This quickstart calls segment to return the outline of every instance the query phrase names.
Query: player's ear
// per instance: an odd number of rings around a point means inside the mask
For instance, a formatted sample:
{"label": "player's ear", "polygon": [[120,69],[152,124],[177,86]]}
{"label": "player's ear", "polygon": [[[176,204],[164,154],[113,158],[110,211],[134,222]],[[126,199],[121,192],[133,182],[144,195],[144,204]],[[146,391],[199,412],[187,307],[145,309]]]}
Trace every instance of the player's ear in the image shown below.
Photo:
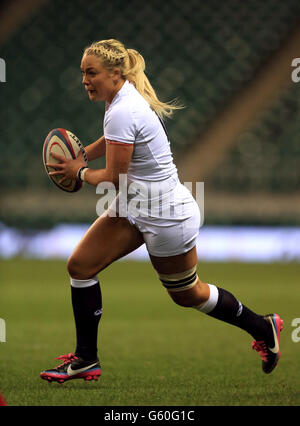
{"label": "player's ear", "polygon": [[121,71],[120,69],[116,67],[116,68],[113,69],[112,73],[112,77],[115,82],[118,82],[120,80],[121,76]]}

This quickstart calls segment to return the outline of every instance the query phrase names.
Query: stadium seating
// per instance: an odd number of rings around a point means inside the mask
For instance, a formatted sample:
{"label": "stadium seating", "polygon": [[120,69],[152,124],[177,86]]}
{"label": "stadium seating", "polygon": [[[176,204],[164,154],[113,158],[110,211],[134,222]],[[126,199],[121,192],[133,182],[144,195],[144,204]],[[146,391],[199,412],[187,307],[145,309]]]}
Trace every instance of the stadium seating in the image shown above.
{"label": "stadium seating", "polygon": [[[30,188],[37,190],[49,187],[49,181],[44,172],[41,160],[41,146],[49,130],[56,127],[66,127],[77,135],[85,145],[98,138],[102,131],[103,106],[90,104],[81,85],[80,63],[82,51],[91,41],[113,37],[123,40],[126,45],[138,49],[145,57],[148,75],[159,96],[164,100],[178,99],[187,106],[167,123],[175,154],[182,153],[205,128],[215,115],[253,76],[266,59],[275,51],[294,25],[300,13],[300,2],[296,0],[277,2],[272,0],[245,2],[239,2],[235,0],[200,2],[196,0],[162,2],[154,0],[142,4],[138,1],[91,1],[77,0],[68,3],[61,0],[50,0],[1,48],[1,56],[7,61],[7,83],[1,85],[0,112],[2,150],[0,160],[0,184],[3,190]],[[299,153],[298,135],[299,121],[296,116],[299,111],[300,82],[285,92],[271,110],[266,112],[255,126],[242,135],[237,146],[211,180],[209,184],[218,189],[237,191],[251,189],[259,178],[264,189],[276,191],[296,190],[300,172],[294,156]],[[284,124],[288,118],[290,124],[287,129]]]}
{"label": "stadium seating", "polygon": [[253,126],[239,138],[236,146],[229,154],[221,167],[216,170],[209,185],[217,190],[234,192],[251,191],[266,193],[293,193],[299,190],[300,177],[299,158],[300,152],[299,137],[300,131],[299,114],[300,85],[294,84],[281,94],[278,100],[255,122]]}

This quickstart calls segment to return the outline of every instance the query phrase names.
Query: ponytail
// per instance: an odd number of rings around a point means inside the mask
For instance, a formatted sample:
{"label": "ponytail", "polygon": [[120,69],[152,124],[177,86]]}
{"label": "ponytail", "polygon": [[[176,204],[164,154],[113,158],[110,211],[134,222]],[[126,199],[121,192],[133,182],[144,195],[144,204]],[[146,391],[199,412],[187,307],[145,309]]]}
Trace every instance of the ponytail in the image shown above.
{"label": "ponytail", "polygon": [[159,100],[154,89],[148,79],[145,73],[145,62],[143,57],[136,50],[132,49],[128,49],[129,64],[127,74],[124,73],[124,77],[135,85],[136,88],[149,104],[152,109],[162,118],[167,117],[171,117],[174,110],[184,108],[175,102],[163,102]]}

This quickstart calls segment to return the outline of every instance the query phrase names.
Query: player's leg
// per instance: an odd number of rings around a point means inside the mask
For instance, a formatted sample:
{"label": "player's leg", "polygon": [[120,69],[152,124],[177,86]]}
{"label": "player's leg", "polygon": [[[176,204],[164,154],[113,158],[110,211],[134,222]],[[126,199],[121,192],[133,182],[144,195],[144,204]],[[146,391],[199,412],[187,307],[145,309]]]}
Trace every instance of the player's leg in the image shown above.
{"label": "player's leg", "polygon": [[[102,304],[100,286],[96,274],[114,261],[133,251],[143,243],[143,238],[139,231],[124,217],[111,217],[106,214],[104,214],[94,222],[77,246],[68,261],[68,269],[71,279],[72,300],[77,334],[77,346],[76,353],[84,357],[89,357],[94,356],[96,352],[97,332],[97,325],[101,317],[102,309]],[[91,347],[91,342],[94,342],[94,348]]]}
{"label": "player's leg", "polygon": [[158,257],[150,255],[152,263],[158,274],[160,279],[174,302],[183,307],[191,307],[210,316],[238,327],[244,330],[254,337],[255,341],[253,345],[254,349],[258,350],[262,358],[262,365],[264,373],[270,373],[276,365],[280,356],[279,345],[279,333],[282,328],[282,321],[277,314],[272,314],[265,316],[257,314],[249,309],[234,297],[231,293],[224,289],[211,284],[203,283],[197,275],[196,269],[197,261],[196,249],[194,246],[190,251],[184,254],[168,257]]}
{"label": "player's leg", "polygon": [[70,276],[75,279],[84,280],[92,277],[105,268],[113,262],[132,252],[144,243],[143,237],[136,227],[131,224],[125,217],[111,217],[105,213],[93,223],[74,250],[68,261],[67,265]]}
{"label": "player's leg", "polygon": [[64,361],[61,365],[51,370],[47,370],[40,374],[42,378],[50,381],[54,380],[61,382],[74,378],[97,379],[101,372],[97,352],[98,325],[102,314],[102,298],[100,286],[97,276],[98,272],[102,270],[114,261],[122,257],[136,249],[144,242],[141,234],[126,218],[110,217],[106,213],[94,222],[77,246],[68,261],[68,270],[71,277],[71,292],[73,309],[76,328],[76,351],[60,358]]}

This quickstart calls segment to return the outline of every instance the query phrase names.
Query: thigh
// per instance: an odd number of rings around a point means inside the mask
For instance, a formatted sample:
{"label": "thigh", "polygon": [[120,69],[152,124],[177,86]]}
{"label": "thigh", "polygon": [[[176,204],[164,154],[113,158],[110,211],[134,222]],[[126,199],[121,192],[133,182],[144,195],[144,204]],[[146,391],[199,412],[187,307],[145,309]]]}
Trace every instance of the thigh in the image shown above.
{"label": "thigh", "polygon": [[68,263],[68,267],[70,274],[73,278],[83,279],[96,274],[114,261],[132,252],[144,243],[142,235],[135,226],[133,226],[125,217],[110,217],[106,213],[96,220],[86,233],[73,252]]}
{"label": "thigh", "polygon": [[160,257],[149,255],[153,266],[158,273],[165,274],[173,274],[183,272],[193,268],[197,263],[197,255],[196,246],[185,253],[173,256],[167,257]]}

